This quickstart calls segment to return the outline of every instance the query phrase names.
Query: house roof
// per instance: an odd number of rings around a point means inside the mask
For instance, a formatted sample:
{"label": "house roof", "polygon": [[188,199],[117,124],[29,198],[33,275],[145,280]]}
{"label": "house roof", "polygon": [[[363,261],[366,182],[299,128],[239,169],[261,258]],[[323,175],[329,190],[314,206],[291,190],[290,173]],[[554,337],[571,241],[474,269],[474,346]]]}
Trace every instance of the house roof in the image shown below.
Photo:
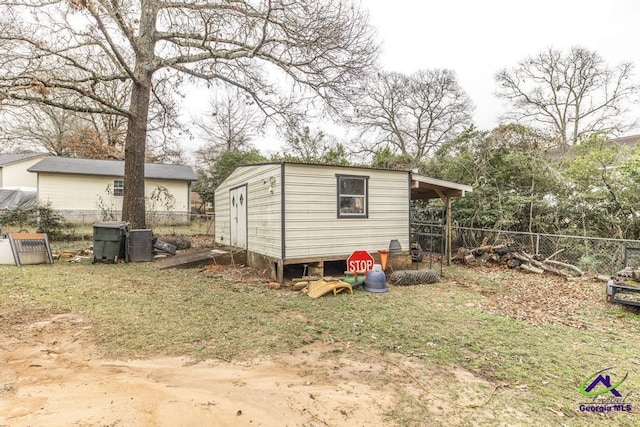
{"label": "house roof", "polygon": [[23,161],[29,159],[45,156],[48,154],[44,153],[24,153],[22,154],[0,154],[0,167],[5,166]]}
{"label": "house roof", "polygon": [[[563,161],[565,160],[570,161],[574,159],[576,154],[571,148],[574,146],[565,146],[563,147],[558,147],[548,150],[547,154],[551,160],[558,161]],[[618,144],[623,147],[630,148],[634,148],[639,141],[640,143],[640,134],[633,135],[609,139],[605,141],[605,146],[610,146],[613,144]]]}
{"label": "house roof", "polygon": [[609,143],[618,143],[624,146],[630,147],[634,147],[640,140],[640,135],[636,134],[636,135],[614,138],[606,142]]}
{"label": "house roof", "polygon": [[[55,157],[47,157],[28,169],[29,172],[40,173],[51,173],[106,176],[111,176],[120,177],[124,176],[124,161],[101,160],[59,157]],[[145,177],[148,178],[193,181],[197,180],[196,174],[190,166],[185,165],[163,164],[145,163]]]}

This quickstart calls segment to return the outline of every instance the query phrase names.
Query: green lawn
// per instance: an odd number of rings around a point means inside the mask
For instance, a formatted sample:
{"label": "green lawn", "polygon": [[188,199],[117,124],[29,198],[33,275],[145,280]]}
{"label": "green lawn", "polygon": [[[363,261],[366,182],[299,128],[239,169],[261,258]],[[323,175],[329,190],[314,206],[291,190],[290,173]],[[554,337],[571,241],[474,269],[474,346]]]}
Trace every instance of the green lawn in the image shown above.
{"label": "green lawn", "polygon": [[[245,360],[259,356],[273,356],[316,341],[351,347],[385,358],[410,360],[416,377],[429,379],[435,367],[457,366],[499,387],[489,402],[480,409],[458,408],[456,414],[457,425],[475,425],[494,416],[508,425],[590,425],[597,423],[637,426],[635,414],[579,414],[577,405],[585,399],[578,392],[581,383],[594,372],[610,367],[629,376],[620,390],[640,390],[640,320],[637,310],[604,303],[598,287],[590,282],[565,283],[560,286],[580,288],[581,300],[571,315],[571,323],[548,317],[536,323],[536,307],[528,317],[526,299],[520,316],[508,314],[520,310],[517,303],[509,308],[490,303],[511,292],[510,287],[526,279],[533,287],[544,278],[490,270],[448,267],[441,282],[427,286],[390,287],[389,293],[377,294],[356,289],[353,295],[328,295],[315,300],[299,292],[268,289],[265,282],[246,269],[228,267],[224,271],[160,270],[152,263],[110,265],[57,261],[53,265],[23,266],[0,266],[0,325],[7,335],[20,323],[40,321],[58,313],[80,313],[92,321],[100,350],[108,357],[142,357],[162,355],[189,355],[197,359]],[[388,415],[393,423],[401,425],[424,425],[425,420],[446,424],[431,417],[430,408],[418,395],[405,393],[397,386],[399,407]],[[450,398],[461,399],[466,391],[453,389]],[[554,311],[554,296],[549,296],[550,310]]]}

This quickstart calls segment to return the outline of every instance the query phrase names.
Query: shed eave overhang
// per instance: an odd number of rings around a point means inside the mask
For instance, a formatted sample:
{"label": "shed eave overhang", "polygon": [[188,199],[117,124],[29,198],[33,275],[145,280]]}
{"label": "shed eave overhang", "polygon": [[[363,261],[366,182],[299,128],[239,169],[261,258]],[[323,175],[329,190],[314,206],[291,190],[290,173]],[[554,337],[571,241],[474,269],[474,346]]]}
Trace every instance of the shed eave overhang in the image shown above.
{"label": "shed eave overhang", "polygon": [[473,188],[467,185],[450,182],[417,174],[411,173],[411,200],[426,200],[440,198],[464,197],[467,192],[472,192]]}

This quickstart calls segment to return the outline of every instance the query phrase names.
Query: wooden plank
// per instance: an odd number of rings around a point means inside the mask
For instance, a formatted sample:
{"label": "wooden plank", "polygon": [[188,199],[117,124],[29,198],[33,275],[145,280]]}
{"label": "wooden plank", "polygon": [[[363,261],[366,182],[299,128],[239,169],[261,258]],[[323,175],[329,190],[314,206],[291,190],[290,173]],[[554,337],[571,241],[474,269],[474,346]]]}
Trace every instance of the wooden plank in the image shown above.
{"label": "wooden plank", "polygon": [[240,251],[233,252],[231,251],[220,249],[209,249],[207,250],[180,254],[162,259],[157,262],[159,269],[178,268],[192,268],[206,265],[214,263],[222,265],[228,265],[235,262],[234,258],[240,258]]}

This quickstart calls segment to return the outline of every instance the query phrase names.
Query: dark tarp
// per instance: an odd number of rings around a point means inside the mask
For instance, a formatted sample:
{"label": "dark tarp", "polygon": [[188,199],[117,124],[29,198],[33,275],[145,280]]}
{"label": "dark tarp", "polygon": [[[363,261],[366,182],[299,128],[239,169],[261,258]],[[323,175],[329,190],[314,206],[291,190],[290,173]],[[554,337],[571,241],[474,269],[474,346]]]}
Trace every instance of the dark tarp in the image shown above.
{"label": "dark tarp", "polygon": [[28,211],[37,208],[38,203],[37,196],[37,190],[34,188],[2,188],[0,191],[0,210],[19,210]]}

